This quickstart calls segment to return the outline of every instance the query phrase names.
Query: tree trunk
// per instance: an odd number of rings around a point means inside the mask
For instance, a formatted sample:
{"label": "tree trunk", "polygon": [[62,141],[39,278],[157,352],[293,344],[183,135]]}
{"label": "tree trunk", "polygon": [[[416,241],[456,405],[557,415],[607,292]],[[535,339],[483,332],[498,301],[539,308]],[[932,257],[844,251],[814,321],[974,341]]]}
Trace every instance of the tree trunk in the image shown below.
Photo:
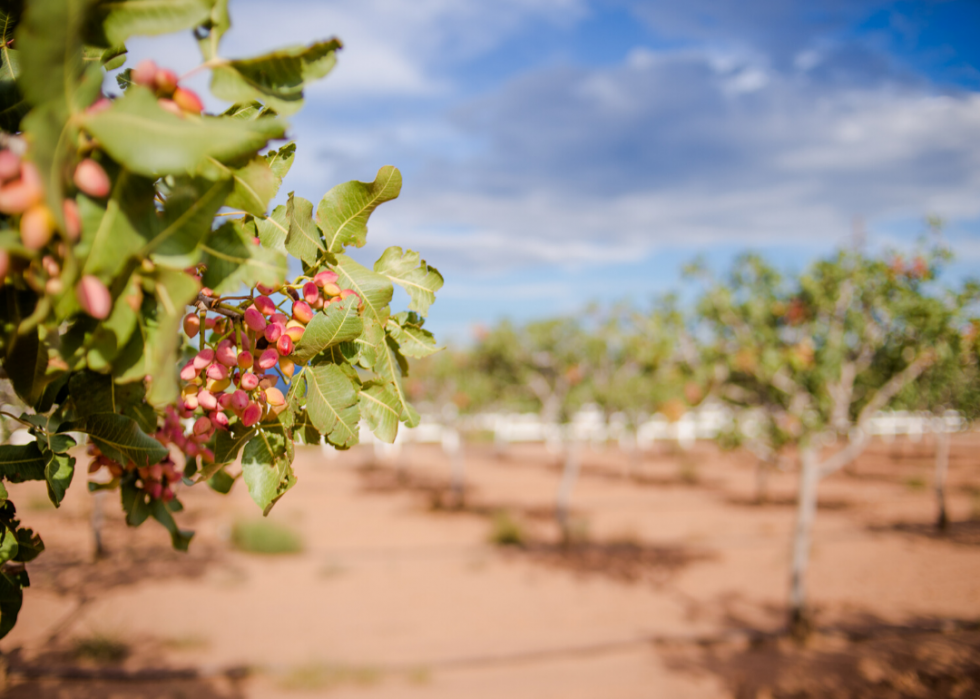
{"label": "tree trunk", "polygon": [[443,450],[450,457],[451,470],[450,489],[452,494],[454,506],[458,508],[463,507],[465,495],[465,459],[462,440],[458,431],[454,429],[444,434],[442,441]]}
{"label": "tree trunk", "polygon": [[566,443],[564,466],[562,475],[557,493],[556,504],[556,518],[561,534],[563,543],[570,543],[570,504],[572,492],[576,483],[580,466],[579,444],[569,438]]}
{"label": "tree trunk", "polygon": [[771,466],[770,462],[765,459],[759,458],[757,462],[756,473],[756,503],[761,505],[768,502],[768,483]]}
{"label": "tree trunk", "polygon": [[91,528],[93,536],[93,543],[94,549],[93,557],[96,562],[107,554],[102,539],[102,528],[104,519],[103,508],[103,502],[105,495],[105,491],[99,491],[93,492],[93,503],[90,521]]}
{"label": "tree trunk", "polygon": [[935,428],[936,452],[934,486],[937,502],[937,515],[936,526],[941,533],[948,529],[948,519],[946,505],[946,485],[948,469],[950,448],[950,437],[945,428],[945,422],[937,419]]}
{"label": "tree trunk", "polygon": [[805,580],[809,562],[813,524],[815,520],[819,479],[819,468],[815,452],[810,448],[804,448],[801,452],[801,462],[796,521],[793,541],[789,604],[789,625],[791,636],[801,640],[807,636],[811,627],[811,621],[806,603],[806,593]]}

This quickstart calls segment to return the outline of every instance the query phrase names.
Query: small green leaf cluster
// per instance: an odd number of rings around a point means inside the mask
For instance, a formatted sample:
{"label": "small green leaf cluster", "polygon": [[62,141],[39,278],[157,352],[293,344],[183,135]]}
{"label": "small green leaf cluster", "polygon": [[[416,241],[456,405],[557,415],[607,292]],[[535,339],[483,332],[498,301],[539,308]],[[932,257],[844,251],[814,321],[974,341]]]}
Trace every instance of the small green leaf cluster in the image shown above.
{"label": "small green leaf cluster", "polygon": [[[408,359],[436,352],[435,338],[422,326],[443,278],[415,252],[392,246],[369,269],[348,256],[348,249],[365,245],[369,215],[380,205],[399,196],[402,178],[396,167],[382,166],[373,182],[347,182],[329,190],[317,205],[290,193],[285,203],[269,211],[296,156],[284,118],[302,108],[306,86],[330,73],[342,44],[335,38],[243,59],[223,58],[220,39],[231,27],[226,0],[177,0],[161,3],[84,0],[33,0],[0,8],[0,292],[0,363],[25,411],[6,417],[23,422],[35,441],[24,446],[0,446],[0,476],[5,481],[44,480],[52,501],[59,506],[74,475],[73,434],[88,438],[90,490],[119,489],[128,525],[154,518],[170,532],[174,546],[185,550],[192,534],[176,526],[180,489],[202,482],[226,493],[235,479],[226,469],[241,455],[242,476],[264,513],[296,482],[291,466],[295,440],[353,446],[362,420],[383,440],[394,440],[400,421],[413,426],[420,420],[403,389]],[[105,74],[125,66],[130,36],[192,31],[203,59],[198,69],[211,71],[211,92],[232,105],[220,114],[207,113],[202,99],[174,72],[148,59],[116,75],[121,95],[103,92]],[[0,493],[1,547],[8,563],[28,561],[33,532],[19,528],[5,491]],[[0,570],[0,637],[13,625],[27,573]],[[395,283],[403,287],[412,301],[408,310],[394,314],[390,307]]]}

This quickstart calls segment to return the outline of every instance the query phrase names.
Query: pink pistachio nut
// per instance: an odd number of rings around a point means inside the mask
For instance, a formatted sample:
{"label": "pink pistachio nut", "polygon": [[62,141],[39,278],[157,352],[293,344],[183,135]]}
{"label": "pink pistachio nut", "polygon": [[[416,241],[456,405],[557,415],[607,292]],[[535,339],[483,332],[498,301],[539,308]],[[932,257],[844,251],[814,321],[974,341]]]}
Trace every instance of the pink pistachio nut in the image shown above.
{"label": "pink pistachio nut", "polygon": [[[188,396],[183,399],[183,406],[185,410],[192,412],[198,408],[199,404],[197,394]],[[191,415],[189,413],[184,417],[188,417]]]}
{"label": "pink pistachio nut", "polygon": [[79,209],[74,199],[65,199],[63,203],[63,212],[65,223],[65,233],[69,240],[73,242],[77,241],[81,235],[82,227]]}
{"label": "pink pistachio nut", "polygon": [[205,327],[208,329],[214,329],[216,326],[217,318],[213,316],[209,316],[205,318]]}
{"label": "pink pistachio nut", "polygon": [[306,282],[303,287],[303,297],[306,302],[312,304],[320,297],[320,291],[316,284],[312,282]]}
{"label": "pink pistachio nut", "polygon": [[247,391],[252,391],[258,386],[259,380],[255,373],[247,372],[241,375],[240,384],[241,388]]}
{"label": "pink pistachio nut", "polygon": [[291,354],[294,348],[292,338],[287,334],[280,336],[276,343],[276,349],[281,356],[286,356]]}
{"label": "pink pistachio nut", "polygon": [[107,319],[112,307],[112,301],[109,291],[103,282],[93,275],[84,275],[76,286],[76,296],[83,311],[92,317],[101,320]]}
{"label": "pink pistachio nut", "polygon": [[266,328],[264,334],[265,339],[269,342],[272,343],[276,342],[283,333],[285,328],[282,324],[276,323],[270,323]]}
{"label": "pink pistachio nut", "polygon": [[269,321],[273,323],[279,323],[285,326],[289,319],[285,314],[278,312],[269,316]]}
{"label": "pink pistachio nut", "polygon": [[7,183],[0,188],[0,212],[11,214],[20,214],[41,201],[43,194],[42,182],[39,172],[34,164],[24,161],[21,167],[21,178]]}
{"label": "pink pistachio nut", "polygon": [[297,324],[298,325],[287,325],[286,334],[290,337],[294,344],[298,343],[302,337],[306,329],[301,325]]}
{"label": "pink pistachio nut", "polygon": [[148,495],[153,499],[160,499],[163,492],[163,486],[160,482],[153,481],[146,483],[145,488]]}
{"label": "pink pistachio nut", "polygon": [[359,305],[363,305],[363,301],[361,297],[357,292],[350,289],[342,289],[340,295],[341,299],[346,299],[352,296],[356,297],[358,299]]}
{"label": "pink pistachio nut", "polygon": [[237,364],[240,369],[248,369],[252,367],[254,363],[254,359],[251,353],[246,351],[240,351],[237,356]]}
{"label": "pink pistachio nut", "polygon": [[23,213],[20,223],[20,232],[22,241],[25,247],[34,251],[39,250],[50,241],[56,226],[56,221],[47,206],[39,203],[33,206]]}
{"label": "pink pistachio nut", "polygon": [[195,422],[193,426],[193,434],[198,435],[204,434],[210,431],[212,427],[211,421],[206,416],[200,416]]}
{"label": "pink pistachio nut", "polygon": [[200,329],[200,317],[196,314],[192,313],[185,316],[183,320],[183,329],[186,335],[190,338],[196,337]]}
{"label": "pink pistachio nut", "polygon": [[111,190],[111,184],[108,176],[103,168],[95,161],[89,158],[81,161],[75,169],[73,180],[78,189],[85,194],[94,198],[105,198]]}
{"label": "pink pistachio nut", "polygon": [[131,79],[133,83],[147,87],[154,87],[155,80],[158,68],[155,62],[151,59],[145,59],[136,65],[131,72]]}
{"label": "pink pistachio nut", "polygon": [[216,359],[223,365],[230,368],[237,366],[237,356],[235,348],[231,341],[227,339],[217,344],[216,351]]}
{"label": "pink pistachio nut", "polygon": [[177,87],[179,79],[174,71],[167,69],[158,69],[155,74],[154,79],[154,85],[158,93],[166,97],[170,97],[175,91]]}
{"label": "pink pistachio nut", "polygon": [[169,502],[174,499],[175,495],[172,489],[168,487],[164,487],[162,491],[161,498],[164,502]]}
{"label": "pink pistachio nut", "polygon": [[187,362],[181,370],[180,374],[180,378],[185,381],[190,381],[194,379],[198,374],[198,370],[194,366],[193,360]]}
{"label": "pink pistachio nut", "polygon": [[257,403],[251,402],[242,412],[241,419],[243,426],[248,427],[256,423],[261,418],[261,409]]}
{"label": "pink pistachio nut", "polygon": [[19,177],[21,169],[21,158],[11,151],[7,149],[0,151],[0,182],[6,182]]}
{"label": "pink pistachio nut", "polygon": [[215,355],[213,350],[207,348],[198,352],[192,361],[195,368],[199,371],[209,366],[214,361]]}
{"label": "pink pistachio nut", "polygon": [[231,407],[232,402],[234,395],[233,393],[222,392],[217,396],[218,404],[220,408],[225,409]]}
{"label": "pink pistachio nut", "polygon": [[323,270],[315,275],[313,279],[314,283],[322,289],[326,284],[332,284],[338,282],[338,275],[332,271],[328,270]]}
{"label": "pink pistachio nut", "polygon": [[274,386],[265,389],[264,394],[267,402],[273,406],[280,406],[285,404],[285,398],[280,390]]}
{"label": "pink pistachio nut", "polygon": [[311,305],[312,309],[319,310],[325,307],[326,303],[323,298],[317,298]]}
{"label": "pink pistachio nut", "polygon": [[260,296],[254,299],[254,307],[263,315],[268,316],[276,312],[276,307],[274,302],[266,296]]}
{"label": "pink pistachio nut", "polygon": [[245,324],[252,330],[260,333],[264,331],[267,324],[266,320],[260,312],[255,307],[251,307],[245,310],[244,316]]}
{"label": "pink pistachio nut", "polygon": [[200,114],[204,109],[203,103],[199,96],[193,91],[186,88],[182,88],[178,87],[174,92],[171,99],[184,111],[189,113]]}
{"label": "pink pistachio nut", "polygon": [[100,97],[84,111],[89,116],[98,114],[107,110],[112,106],[112,102],[105,97]]}
{"label": "pink pistachio nut", "polygon": [[223,364],[219,363],[212,363],[207,370],[207,377],[215,381],[221,381],[228,378],[229,374],[229,368]]}
{"label": "pink pistachio nut", "polygon": [[255,286],[257,291],[264,296],[268,296],[278,290],[276,288],[267,286],[260,283]]}
{"label": "pink pistachio nut", "polygon": [[240,389],[229,395],[231,396],[229,405],[233,411],[238,412],[242,411],[248,405],[249,401],[248,395],[244,391]]}
{"label": "pink pistachio nut", "polygon": [[205,410],[212,411],[218,407],[217,399],[211,392],[205,389],[202,389],[197,393],[198,405]]}
{"label": "pink pistachio nut", "polygon": [[274,349],[271,348],[264,351],[257,360],[256,364],[260,370],[265,371],[272,368],[277,364],[279,357],[279,353]]}
{"label": "pink pistachio nut", "polygon": [[217,412],[210,413],[209,417],[214,425],[219,428],[224,429],[228,427],[229,423],[229,419],[224,413],[215,411]]}
{"label": "pink pistachio nut", "polygon": [[303,301],[295,302],[292,308],[292,315],[293,319],[305,325],[311,321],[314,315],[313,310],[307,302]]}

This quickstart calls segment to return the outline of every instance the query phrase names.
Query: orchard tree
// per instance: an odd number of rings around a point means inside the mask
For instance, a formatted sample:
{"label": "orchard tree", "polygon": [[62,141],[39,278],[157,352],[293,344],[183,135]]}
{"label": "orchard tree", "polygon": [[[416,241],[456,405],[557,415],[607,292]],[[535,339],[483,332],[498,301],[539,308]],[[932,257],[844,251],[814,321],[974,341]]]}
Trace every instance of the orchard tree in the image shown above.
{"label": "orchard tree", "polygon": [[768,475],[772,469],[787,460],[787,447],[792,446],[800,432],[800,415],[808,398],[806,392],[799,390],[791,378],[812,365],[814,350],[812,337],[790,330],[803,320],[802,302],[792,296],[782,275],[757,254],[745,254],[736,259],[726,278],[716,279],[702,266],[692,266],[691,271],[705,282],[705,290],[698,304],[698,325],[705,338],[699,345],[701,362],[713,368],[710,380],[713,392],[737,411],[731,429],[719,436],[721,445],[729,448],[743,446],[756,457],[756,500],[761,503],[768,499]]}
{"label": "orchard tree", "polygon": [[560,318],[529,323],[517,329],[505,321],[488,332],[473,350],[476,367],[490,377],[501,397],[511,405],[533,405],[539,408],[543,423],[562,428],[563,469],[556,499],[556,518],[563,535],[567,540],[569,533],[569,511],[572,492],[577,479],[580,462],[579,447],[568,424],[574,410],[587,402],[591,394],[591,379],[604,349],[601,340],[590,334],[576,318]]}
{"label": "orchard tree", "polygon": [[[811,624],[806,603],[805,585],[819,481],[853,461],[865,448],[869,439],[868,423],[872,416],[891,402],[903,388],[917,380],[937,360],[937,349],[956,327],[958,296],[925,283],[935,273],[943,255],[922,256],[923,263],[911,270],[896,270],[888,261],[852,252],[841,252],[831,258],[817,262],[788,288],[789,297],[781,307],[781,320],[774,320],[772,311],[745,315],[754,322],[747,325],[738,350],[747,349],[744,371],[730,374],[729,384],[747,392],[745,399],[772,402],[785,412],[785,419],[772,421],[781,431],[781,439],[798,450],[801,468],[791,568],[790,625],[795,634],[804,634]],[[787,361],[791,353],[805,343],[807,348],[805,360]],[[778,294],[767,302],[779,302]]]}
{"label": "orchard tree", "polygon": [[[240,474],[263,514],[297,482],[291,466],[294,439],[315,444],[323,438],[341,450],[356,444],[361,419],[383,440],[393,441],[400,421],[414,426],[420,418],[408,401],[403,381],[407,357],[423,357],[437,348],[422,322],[443,279],[414,252],[392,246],[369,269],[347,255],[348,248],[364,246],[368,217],[378,205],[399,195],[401,176],[393,166],[382,167],[373,182],[347,182],[328,191],[318,205],[290,193],[283,204],[268,211],[296,154],[294,143],[281,143],[289,130],[284,118],[302,108],[305,86],[330,72],[341,44],[336,38],[244,59],[223,58],[219,43],[230,27],[226,0],[176,0],[164,3],[35,0],[4,4],[0,152],[0,359],[25,411],[8,417],[25,425],[35,440],[22,446],[0,445],[0,475],[6,482],[45,480],[52,503],[60,505],[76,468],[74,433],[88,435],[89,473],[103,474],[89,489],[118,489],[129,526],[153,517],[169,530],[174,547],[185,550],[192,534],[177,525],[180,489],[205,481],[223,490]],[[232,104],[221,114],[206,114],[201,99],[173,72],[148,60],[118,74],[121,95],[103,94],[106,73],[124,66],[128,38],[193,30],[216,97]],[[0,483],[0,636],[14,626],[28,579],[24,566],[44,549],[39,535],[19,525],[14,505]],[[404,286],[411,300],[408,311],[390,312],[393,284]],[[226,472],[241,454],[241,473]]]}
{"label": "orchard tree", "polygon": [[947,531],[949,521],[946,502],[946,488],[950,449],[950,437],[946,420],[946,411],[956,411],[960,419],[969,423],[980,417],[980,319],[968,317],[967,313],[973,310],[980,295],[980,290],[975,283],[967,283],[956,299],[953,307],[960,311],[959,317],[950,323],[936,344],[936,359],[915,382],[905,387],[896,398],[893,407],[915,411],[926,411],[932,415],[931,426],[935,443],[934,477],[933,483],[936,500],[936,527],[941,532]]}
{"label": "orchard tree", "polygon": [[705,395],[704,364],[700,359],[696,343],[687,326],[687,319],[679,308],[676,297],[666,296],[656,300],[650,310],[645,312],[629,306],[614,306],[597,325],[596,337],[606,344],[591,378],[593,399],[609,413],[618,412],[626,416],[628,428],[634,432],[632,459],[638,459],[635,436],[643,417],[660,411],[676,419],[691,406],[697,405]]}

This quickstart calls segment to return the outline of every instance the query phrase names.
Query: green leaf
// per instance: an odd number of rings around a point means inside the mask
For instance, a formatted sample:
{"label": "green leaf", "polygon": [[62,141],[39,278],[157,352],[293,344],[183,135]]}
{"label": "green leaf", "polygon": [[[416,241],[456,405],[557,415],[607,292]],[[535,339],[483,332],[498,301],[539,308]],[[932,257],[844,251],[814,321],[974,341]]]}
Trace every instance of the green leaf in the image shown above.
{"label": "green leaf", "polygon": [[358,395],[351,380],[338,365],[328,364],[314,367],[307,372],[307,397],[306,408],[312,424],[332,443],[342,448],[347,448],[357,443],[360,414],[358,403]]}
{"label": "green leaf", "polygon": [[231,24],[228,12],[228,0],[211,0],[213,4],[208,21],[203,23],[209,30],[208,34],[198,41],[204,60],[208,61],[217,57],[219,44],[222,37],[230,28]]}
{"label": "green leaf", "polygon": [[17,540],[18,548],[17,553],[14,560],[25,563],[35,559],[44,551],[45,547],[39,535],[34,533],[33,529],[20,527],[16,530],[15,535]]}
{"label": "green leaf", "polygon": [[390,319],[385,327],[398,344],[401,352],[406,356],[414,358],[422,358],[430,355],[440,350],[433,335],[419,325],[403,318],[409,314],[400,313]]}
{"label": "green leaf", "polygon": [[320,232],[312,218],[313,204],[307,200],[300,197],[295,197],[291,191],[287,205],[287,218],[289,222],[288,234],[285,243],[286,249],[292,256],[300,258],[310,266],[317,260],[320,253],[325,252]]}
{"label": "green leaf", "polygon": [[60,429],[64,432],[74,431],[89,434],[93,441],[106,456],[124,465],[132,461],[139,467],[149,466],[158,462],[168,455],[168,450],[153,438],[143,432],[132,418],[117,414],[100,413],[91,415],[63,424]]}
{"label": "green leaf", "polygon": [[292,383],[286,396],[286,409],[279,413],[278,419],[288,435],[292,433],[296,423],[303,411],[302,407],[305,402],[306,392],[306,384],[305,373],[302,372],[293,377]]}
{"label": "green leaf", "polygon": [[138,277],[134,276],[128,279],[120,278],[116,280],[111,291],[113,296],[112,311],[106,319],[97,326],[89,344],[90,348],[86,357],[89,368],[99,371],[107,371],[111,369],[113,359],[126,344],[136,328],[137,319],[136,314],[129,302],[134,295],[141,294]]}
{"label": "green leaf", "polygon": [[316,220],[325,237],[328,251],[335,253],[342,252],[345,246],[350,245],[361,247],[366,241],[368,219],[373,211],[381,204],[397,197],[401,189],[402,179],[399,170],[392,166],[384,166],[378,171],[375,181],[370,183],[352,181],[335,186],[323,197],[317,208]]}
{"label": "green leaf", "polygon": [[235,185],[231,179],[212,181],[202,178],[178,178],[166,198],[161,224],[140,252],[144,255],[153,255],[154,261],[174,267],[185,268],[196,263],[200,256],[199,245],[211,232],[215,215],[224,204]]}
{"label": "green leaf", "polygon": [[276,192],[291,168],[295,158],[296,146],[295,142],[290,142],[276,150],[268,152],[265,157],[277,182]]}
{"label": "green leaf", "polygon": [[45,474],[46,462],[36,442],[23,445],[0,445],[0,475],[6,480],[13,483],[18,483],[30,480],[45,480]]}
{"label": "green leaf", "polygon": [[155,191],[152,180],[121,170],[115,178],[109,199],[103,203],[79,194],[77,199],[82,225],[82,237],[77,250],[78,256],[84,260],[83,273],[112,279],[121,271],[131,257],[135,256],[152,237],[159,226],[154,201]]}
{"label": "green leaf", "polygon": [[291,467],[292,458],[291,441],[286,439],[283,431],[271,429],[265,426],[246,444],[242,457],[242,473],[252,499],[263,509],[263,515],[267,515],[276,501],[295,484],[296,480]]}
{"label": "green leaf", "polygon": [[382,384],[374,382],[368,382],[360,392],[360,412],[367,424],[378,439],[388,443],[393,443],[397,434],[399,419],[401,411],[397,397]]}
{"label": "green leaf", "polygon": [[247,121],[223,117],[179,117],[161,108],[151,90],[135,84],[108,109],[95,114],[84,114],[81,119],[82,126],[99,140],[101,146],[111,157],[131,171],[153,177],[169,174],[193,173],[213,159],[223,163],[252,156],[270,140],[283,137],[285,126],[281,120],[269,118]]}
{"label": "green leaf", "polygon": [[16,393],[27,405],[33,405],[40,397],[49,380],[46,376],[48,360],[46,344],[40,341],[36,328],[25,334],[14,336],[12,345],[8,347],[4,363],[8,375]]}
{"label": "green leaf", "polygon": [[88,7],[86,0],[30,0],[16,32],[15,45],[21,53],[20,62],[21,68],[20,87],[30,104],[61,103],[66,113],[69,106],[75,103],[74,96],[85,70],[81,37]]}
{"label": "green leaf", "polygon": [[259,237],[263,246],[268,249],[286,253],[286,247],[285,243],[290,225],[288,212],[286,206],[281,205],[276,207],[268,218],[259,217],[255,221]]}
{"label": "green leaf", "polygon": [[166,503],[161,499],[152,499],[149,505],[150,514],[161,524],[167,529],[171,536],[172,544],[174,549],[187,552],[190,541],[194,535],[193,531],[179,529]]}
{"label": "green leaf", "polygon": [[234,484],[236,479],[225,472],[223,468],[219,468],[207,481],[207,485],[213,490],[219,493],[224,494],[229,493]]}
{"label": "green leaf", "polygon": [[322,311],[317,313],[307,326],[292,355],[295,362],[303,364],[327,348],[345,341],[353,340],[360,336],[363,330],[363,322],[358,311],[358,299],[352,296],[338,303],[331,303]]}
{"label": "green leaf", "polygon": [[277,180],[276,176],[264,157],[255,157],[243,167],[228,171],[234,182],[234,190],[224,204],[230,208],[241,209],[255,216],[265,217],[270,202],[277,193],[281,179]]}
{"label": "green leaf", "polygon": [[113,44],[122,44],[132,35],[155,35],[171,33],[193,28],[209,19],[213,2],[209,0],[112,0],[97,4],[98,13],[102,20],[106,36]]}
{"label": "green leaf", "polygon": [[389,305],[393,294],[393,285],[387,278],[368,269],[346,255],[340,254],[336,256],[336,263],[329,266],[333,271],[338,274],[340,287],[354,290],[359,294],[364,304],[364,316],[382,326],[386,323],[390,313]]}
{"label": "green leaf", "polygon": [[387,277],[404,288],[411,298],[410,308],[426,316],[429,308],[435,300],[435,294],[444,284],[443,278],[439,272],[422,260],[417,252],[409,250],[403,254],[402,248],[394,246],[386,249],[374,266],[374,271]]}
{"label": "green leaf", "polygon": [[373,370],[389,387],[396,399],[400,410],[400,419],[410,427],[418,426],[421,417],[410,404],[402,382],[402,376],[408,372],[407,360],[400,352],[394,340],[385,332],[384,328],[373,322],[365,322],[365,330],[361,339],[361,353],[362,363]]}
{"label": "green leaf", "polygon": [[54,506],[59,507],[73,478],[76,461],[74,457],[49,451],[41,448],[47,461],[45,467],[45,477],[49,497]]}
{"label": "green leaf", "polygon": [[177,351],[180,341],[180,326],[187,304],[196,298],[200,288],[197,281],[182,271],[169,269],[158,266],[152,277],[154,283],[155,309],[152,315],[144,313],[141,329],[144,342],[144,371],[136,377],[148,376],[152,378],[146,396],[147,402],[155,406],[162,406],[175,402],[178,396],[177,371]]}
{"label": "green leaf", "polygon": [[281,49],[265,55],[249,59],[230,60],[212,69],[211,91],[216,97],[232,102],[243,102],[251,100],[260,100],[283,115],[293,114],[302,106],[304,85],[327,75],[336,62],[335,52],[342,46],[336,38],[326,41],[320,41],[305,47],[300,46]]}
{"label": "green leaf", "polygon": [[0,638],[5,637],[15,626],[23,602],[22,579],[27,577],[25,573],[15,576],[0,572]]}
{"label": "green leaf", "polygon": [[286,256],[278,251],[256,244],[244,229],[245,222],[227,222],[211,233],[202,247],[204,254],[201,261],[208,267],[203,277],[203,284],[220,294],[235,291],[242,286],[253,286],[258,283],[273,286],[281,284],[287,272]]}
{"label": "green leaf", "polygon": [[237,458],[242,446],[254,436],[256,428],[244,428],[237,422],[231,429],[217,432],[214,451],[216,464],[223,465],[231,463]]}
{"label": "green leaf", "polygon": [[126,524],[134,527],[141,525],[150,515],[151,511],[148,494],[136,486],[136,474],[128,474],[121,483],[120,492],[123,509],[126,515]]}

